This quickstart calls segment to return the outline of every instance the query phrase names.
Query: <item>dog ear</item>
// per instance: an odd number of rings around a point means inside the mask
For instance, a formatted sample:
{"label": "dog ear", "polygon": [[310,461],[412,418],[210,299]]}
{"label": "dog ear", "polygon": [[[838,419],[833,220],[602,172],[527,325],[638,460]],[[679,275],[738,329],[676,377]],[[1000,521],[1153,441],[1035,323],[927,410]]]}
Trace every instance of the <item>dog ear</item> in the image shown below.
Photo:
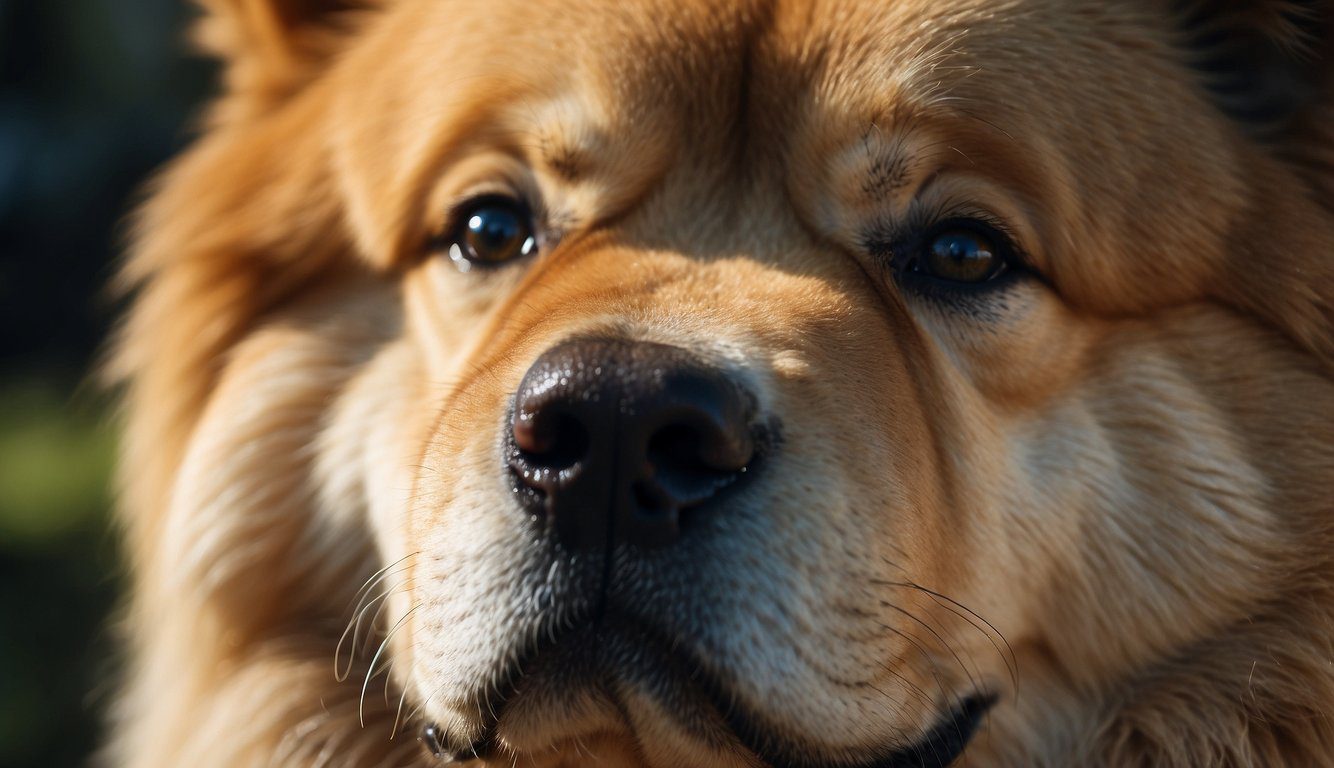
{"label": "dog ear", "polygon": [[1176,4],[1179,34],[1187,56],[1217,107],[1268,153],[1287,162],[1288,170],[1310,191],[1312,200],[1334,214],[1334,0],[1168,0]]}
{"label": "dog ear", "polygon": [[1194,66],[1217,106],[1254,137],[1278,138],[1327,101],[1334,67],[1334,0],[1175,0],[1180,34],[1189,62]]}
{"label": "dog ear", "polygon": [[233,108],[240,103],[260,111],[291,96],[320,72],[359,20],[386,0],[198,0],[205,14],[196,28],[195,38],[204,50],[220,58],[224,63],[227,95]]}
{"label": "dog ear", "polygon": [[1175,11],[1179,44],[1216,107],[1252,142],[1256,166],[1249,180],[1254,188],[1248,222],[1233,237],[1234,246],[1221,292],[1283,330],[1332,368],[1334,362],[1334,261],[1325,256],[1334,240],[1334,0],[1167,0]]}

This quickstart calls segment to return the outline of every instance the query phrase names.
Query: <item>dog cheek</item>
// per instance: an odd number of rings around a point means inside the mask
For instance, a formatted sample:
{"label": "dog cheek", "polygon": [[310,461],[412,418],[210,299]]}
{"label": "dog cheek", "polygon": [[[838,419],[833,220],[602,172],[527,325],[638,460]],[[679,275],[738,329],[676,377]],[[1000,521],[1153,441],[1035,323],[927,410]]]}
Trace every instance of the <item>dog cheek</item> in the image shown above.
{"label": "dog cheek", "polygon": [[356,527],[371,535],[386,562],[402,556],[408,544],[402,537],[415,480],[412,468],[421,455],[433,414],[419,357],[411,343],[399,342],[382,349],[340,393],[318,441],[317,484],[323,514],[340,529]]}
{"label": "dog cheek", "polygon": [[[1142,664],[1236,619],[1269,588],[1266,564],[1281,560],[1284,543],[1262,497],[1264,483],[1231,435],[1226,419],[1198,388],[1173,352],[1147,340],[1122,337],[1109,344],[1099,382],[1085,388],[1079,397],[1027,424],[1017,444],[1023,455],[1029,500],[1026,514],[1052,523],[1031,529],[1032,562],[1062,563],[1037,590],[1048,597],[1042,625],[1051,629],[1053,647],[1080,659],[1081,674],[1104,679],[1131,665]],[[1078,559],[1053,557],[1056,552],[1079,552]],[[1114,582],[1105,574],[1122,574]]]}
{"label": "dog cheek", "polygon": [[195,596],[219,609],[241,638],[250,636],[246,626],[264,626],[327,604],[331,595],[345,594],[344,580],[353,576],[368,559],[362,532],[349,517],[323,515],[316,487],[316,452],[311,449],[320,439],[324,403],[331,401],[353,370],[339,345],[308,329],[276,328],[258,333],[236,352],[196,431],[185,458],[166,521],[165,542],[158,565],[167,574],[165,583],[194,586]]}

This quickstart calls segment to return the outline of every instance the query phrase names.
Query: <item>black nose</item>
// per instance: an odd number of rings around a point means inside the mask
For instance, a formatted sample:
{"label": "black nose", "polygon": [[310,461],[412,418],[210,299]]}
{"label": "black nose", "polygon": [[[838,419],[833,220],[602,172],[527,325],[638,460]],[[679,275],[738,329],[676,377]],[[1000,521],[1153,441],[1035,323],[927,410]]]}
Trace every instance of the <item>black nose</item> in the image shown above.
{"label": "black nose", "polygon": [[527,372],[516,394],[508,459],[519,494],[531,511],[547,515],[564,545],[575,548],[602,548],[610,542],[626,542],[643,547],[664,546],[678,539],[683,518],[744,474],[756,451],[751,428],[755,400],[736,380],[680,348],[654,343],[594,339],[565,342],[545,352]]}

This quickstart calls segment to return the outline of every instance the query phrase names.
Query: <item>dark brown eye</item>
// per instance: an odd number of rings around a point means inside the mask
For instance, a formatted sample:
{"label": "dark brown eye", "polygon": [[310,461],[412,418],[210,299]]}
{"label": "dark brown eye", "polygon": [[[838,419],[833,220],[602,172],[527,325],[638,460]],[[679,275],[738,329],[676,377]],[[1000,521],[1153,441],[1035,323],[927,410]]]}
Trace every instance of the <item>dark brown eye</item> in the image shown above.
{"label": "dark brown eye", "polygon": [[1001,246],[990,237],[980,232],[962,228],[950,228],[933,235],[928,240],[925,248],[918,261],[918,270],[940,280],[958,283],[974,284],[986,282],[1000,275],[1007,264]]}
{"label": "dark brown eye", "polygon": [[442,735],[439,727],[433,724],[427,724],[421,729],[420,741],[428,755],[442,762],[454,762],[456,757],[442,746]]}
{"label": "dark brown eye", "polygon": [[532,253],[537,246],[530,215],[526,208],[516,201],[505,198],[492,197],[478,200],[464,206],[458,213],[457,232],[449,249],[450,256],[462,271],[466,271],[473,265],[498,265]]}

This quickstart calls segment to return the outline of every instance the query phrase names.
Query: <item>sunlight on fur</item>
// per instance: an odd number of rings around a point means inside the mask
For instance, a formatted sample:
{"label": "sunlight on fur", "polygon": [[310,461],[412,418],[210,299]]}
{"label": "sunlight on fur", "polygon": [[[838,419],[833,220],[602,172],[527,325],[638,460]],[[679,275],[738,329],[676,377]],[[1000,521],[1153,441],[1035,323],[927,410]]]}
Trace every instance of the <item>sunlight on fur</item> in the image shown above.
{"label": "sunlight on fur", "polygon": [[204,0],[196,41],[225,65],[199,138],[152,185],[120,283],[134,297],[108,367],[125,396],[120,508],[134,588],[120,627],[132,652],[102,760],[113,766],[530,766],[889,768],[893,766],[1308,766],[1334,763],[1334,72],[1334,7],[1319,0],[896,0],[632,0]]}

